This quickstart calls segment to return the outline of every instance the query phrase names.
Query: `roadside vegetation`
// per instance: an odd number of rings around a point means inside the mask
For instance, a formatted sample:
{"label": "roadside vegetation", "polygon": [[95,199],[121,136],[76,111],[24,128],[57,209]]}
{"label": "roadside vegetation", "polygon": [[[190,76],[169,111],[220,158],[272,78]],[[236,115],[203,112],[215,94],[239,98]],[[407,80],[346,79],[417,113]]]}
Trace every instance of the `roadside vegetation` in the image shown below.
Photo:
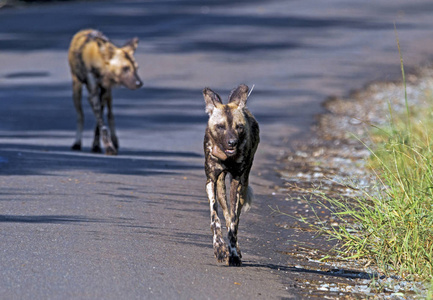
{"label": "roadside vegetation", "polygon": [[325,193],[320,195],[333,215],[338,218],[339,225],[330,229],[320,228],[333,238],[342,241],[345,256],[353,258],[365,258],[372,261],[385,273],[395,273],[410,279],[429,279],[433,273],[433,135],[433,98],[428,100],[432,105],[430,110],[418,110],[414,108],[409,108],[409,113],[402,115],[394,115],[390,106],[391,122],[387,128],[373,128],[371,133],[374,144],[369,147],[371,154],[368,163],[369,167],[376,176],[377,181],[374,186],[362,191],[359,195],[349,199],[328,198]]}
{"label": "roadside vegetation", "polygon": [[[433,95],[425,93],[423,102],[429,104],[425,107],[411,106],[406,91],[406,84],[403,63],[401,58],[401,68],[404,86],[402,91],[405,95],[405,111],[394,112],[391,102],[389,102],[389,121],[387,125],[370,126],[369,141],[359,140],[369,149],[371,154],[366,163],[368,167],[375,176],[373,186],[363,187],[354,197],[331,197],[318,189],[311,192],[319,199],[319,205],[328,209],[334,220],[332,225],[323,223],[317,213],[315,222],[301,217],[300,220],[339,241],[339,252],[343,257],[355,259],[364,259],[368,265],[375,265],[381,273],[388,275],[398,275],[405,279],[430,282],[428,296],[433,295],[433,132]],[[313,210],[315,205],[309,201]]]}
{"label": "roadside vegetation", "polygon": [[371,126],[371,146],[366,146],[372,152],[367,165],[377,177],[376,187],[362,191],[360,195],[349,200],[333,199],[326,199],[332,204],[334,216],[338,217],[343,225],[328,231],[332,237],[342,241],[345,254],[355,258],[363,257],[371,260],[386,273],[390,271],[412,279],[430,279],[433,273],[433,99],[432,95],[425,95],[424,101],[430,105],[421,109],[410,107],[410,100],[407,96],[405,75],[402,58],[400,54],[405,98],[406,112],[395,114],[389,102],[389,125],[382,127]]}

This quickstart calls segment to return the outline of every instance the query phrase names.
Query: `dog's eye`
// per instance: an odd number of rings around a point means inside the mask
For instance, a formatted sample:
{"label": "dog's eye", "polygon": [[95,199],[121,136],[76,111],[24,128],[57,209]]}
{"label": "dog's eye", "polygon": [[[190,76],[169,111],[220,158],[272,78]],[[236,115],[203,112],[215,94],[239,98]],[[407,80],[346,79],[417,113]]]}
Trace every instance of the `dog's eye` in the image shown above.
{"label": "dog's eye", "polygon": [[130,71],[130,67],[128,66],[124,66],[122,69],[123,72],[126,73]]}
{"label": "dog's eye", "polygon": [[237,124],[236,127],[237,130],[242,131],[244,130],[244,125],[242,124]]}
{"label": "dog's eye", "polygon": [[225,125],[223,124],[219,124],[215,126],[217,127],[216,128],[219,130],[225,130]]}

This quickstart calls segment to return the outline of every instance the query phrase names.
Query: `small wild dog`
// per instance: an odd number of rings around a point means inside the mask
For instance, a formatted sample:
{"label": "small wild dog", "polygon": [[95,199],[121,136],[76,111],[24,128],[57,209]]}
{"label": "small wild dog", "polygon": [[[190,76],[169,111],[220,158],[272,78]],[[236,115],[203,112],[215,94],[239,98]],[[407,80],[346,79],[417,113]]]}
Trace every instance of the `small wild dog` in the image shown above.
{"label": "small wild dog", "polygon": [[[219,95],[207,87],[203,91],[206,108],[209,118],[204,139],[205,165],[205,172],[207,177],[206,190],[210,205],[211,225],[214,253],[219,262],[226,261],[229,265],[240,266],[242,257],[239,247],[237,238],[239,219],[242,207],[249,208],[253,195],[252,190],[248,184],[249,176],[255,153],[259,143],[259,127],[257,122],[246,106],[249,88],[245,85],[241,85],[232,91],[229,97],[228,104],[223,104]],[[221,229],[221,223],[217,211],[217,200],[222,207],[228,233],[228,250],[222,236]],[[230,183],[230,208],[227,201],[225,179],[228,172]]]}
{"label": "small wild dog", "polygon": [[[118,85],[123,85],[132,90],[136,89],[142,86],[142,82],[137,73],[138,66],[133,56],[138,44],[138,38],[134,38],[119,48],[112,44],[107,37],[97,30],[89,29],[77,32],[72,39],[69,50],[68,57],[73,83],[73,100],[77,115],[77,129],[75,141],[72,147],[73,150],[81,150],[81,144],[84,121],[84,117],[81,103],[82,93],[82,87],[83,83],[87,87],[89,101],[96,119],[96,124],[92,152],[101,152],[100,141],[101,135],[106,154],[113,155],[117,154],[119,145],[115,130],[114,117],[112,109],[112,100],[111,87]],[[109,131],[105,124],[103,118],[104,105],[108,111],[108,121]]]}

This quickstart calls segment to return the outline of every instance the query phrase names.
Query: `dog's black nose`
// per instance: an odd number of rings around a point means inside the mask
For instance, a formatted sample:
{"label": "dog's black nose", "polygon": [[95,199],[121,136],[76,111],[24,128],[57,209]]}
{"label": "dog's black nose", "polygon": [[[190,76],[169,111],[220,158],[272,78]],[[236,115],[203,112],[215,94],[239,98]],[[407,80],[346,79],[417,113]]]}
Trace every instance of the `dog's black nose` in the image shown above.
{"label": "dog's black nose", "polygon": [[228,146],[230,147],[234,147],[236,146],[238,142],[237,139],[232,139],[228,140]]}

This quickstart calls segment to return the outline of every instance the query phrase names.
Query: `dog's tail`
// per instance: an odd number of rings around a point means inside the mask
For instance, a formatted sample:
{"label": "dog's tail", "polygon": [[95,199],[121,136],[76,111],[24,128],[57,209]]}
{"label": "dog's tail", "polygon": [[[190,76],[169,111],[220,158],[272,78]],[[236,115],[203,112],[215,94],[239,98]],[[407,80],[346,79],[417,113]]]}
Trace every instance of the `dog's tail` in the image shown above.
{"label": "dog's tail", "polygon": [[247,189],[247,193],[246,197],[245,202],[242,208],[243,212],[246,212],[250,210],[251,209],[251,205],[255,197],[253,191],[253,190],[249,185]]}

